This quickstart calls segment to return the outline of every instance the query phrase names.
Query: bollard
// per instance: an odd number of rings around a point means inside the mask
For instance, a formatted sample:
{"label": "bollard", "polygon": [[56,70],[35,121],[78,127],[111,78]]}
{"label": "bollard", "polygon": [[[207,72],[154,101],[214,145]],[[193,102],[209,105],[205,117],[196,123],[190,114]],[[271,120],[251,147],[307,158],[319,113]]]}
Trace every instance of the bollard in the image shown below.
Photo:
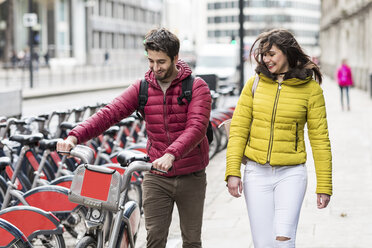
{"label": "bollard", "polygon": [[372,72],[370,75],[370,95],[372,99]]}

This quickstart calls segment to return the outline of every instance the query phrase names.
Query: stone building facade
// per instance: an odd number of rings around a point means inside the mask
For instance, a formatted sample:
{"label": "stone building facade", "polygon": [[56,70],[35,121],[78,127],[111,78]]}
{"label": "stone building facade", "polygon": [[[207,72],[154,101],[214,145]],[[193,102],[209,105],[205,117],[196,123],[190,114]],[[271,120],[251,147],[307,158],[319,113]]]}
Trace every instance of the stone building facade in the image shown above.
{"label": "stone building facade", "polygon": [[[144,61],[142,42],[146,32],[152,28],[160,26],[162,21],[164,0],[32,0],[26,1],[22,0],[0,1],[0,54],[9,53],[9,51],[17,51],[26,50],[29,45],[28,28],[24,26],[24,15],[30,12],[29,7],[32,3],[32,13],[37,16],[37,24],[32,27],[35,38],[33,45],[35,52],[42,56],[48,51],[51,61],[61,65],[71,63],[75,65],[101,65],[108,59],[113,63],[123,63],[130,64],[133,68],[135,63],[139,66]],[[5,43],[6,30],[12,30],[7,51]],[[9,8],[12,12],[9,19]],[[0,61],[5,57],[1,56]],[[11,24],[8,19],[12,20]]]}
{"label": "stone building facade", "polygon": [[[319,34],[320,10],[320,0],[279,0],[273,1],[248,0],[243,1],[244,25],[244,45],[250,47],[259,34],[265,31],[275,28],[283,28],[287,29],[293,33],[298,41],[308,54],[315,56],[319,56],[318,38]],[[206,0],[207,4],[207,11],[206,9],[207,21],[206,29],[207,35],[207,41],[223,43],[229,42],[233,37],[239,39],[239,1],[235,0]]]}
{"label": "stone building facade", "polygon": [[372,62],[372,0],[329,0],[325,1],[321,1],[322,16],[321,18],[320,39],[321,55],[320,59],[322,72],[334,78],[338,66],[341,64],[342,59],[346,58],[352,69],[355,86],[364,90],[372,92],[371,86]]}

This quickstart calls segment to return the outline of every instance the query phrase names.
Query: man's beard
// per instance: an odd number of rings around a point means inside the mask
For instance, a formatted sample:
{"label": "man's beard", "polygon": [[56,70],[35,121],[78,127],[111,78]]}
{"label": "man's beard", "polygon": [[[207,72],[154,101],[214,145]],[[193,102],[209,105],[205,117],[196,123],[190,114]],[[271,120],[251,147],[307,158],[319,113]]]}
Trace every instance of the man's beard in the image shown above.
{"label": "man's beard", "polygon": [[167,71],[166,71],[164,76],[156,76],[156,75],[155,73],[155,78],[159,81],[163,81],[170,77],[172,75],[173,71],[172,67],[169,67]]}

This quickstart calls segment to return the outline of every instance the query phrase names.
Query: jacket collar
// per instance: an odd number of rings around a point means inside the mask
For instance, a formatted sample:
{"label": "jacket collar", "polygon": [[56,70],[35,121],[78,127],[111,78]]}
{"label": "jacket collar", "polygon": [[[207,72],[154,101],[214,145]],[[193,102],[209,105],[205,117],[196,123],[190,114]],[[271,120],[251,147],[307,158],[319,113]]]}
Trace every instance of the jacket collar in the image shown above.
{"label": "jacket collar", "polygon": [[[301,68],[293,68],[287,72],[284,77],[283,84],[296,85],[303,84],[309,82],[312,78],[313,72],[311,69]],[[264,77],[269,80],[275,81],[277,80],[277,76],[273,74],[263,65],[259,65],[255,68],[256,73],[260,75],[260,77]]]}

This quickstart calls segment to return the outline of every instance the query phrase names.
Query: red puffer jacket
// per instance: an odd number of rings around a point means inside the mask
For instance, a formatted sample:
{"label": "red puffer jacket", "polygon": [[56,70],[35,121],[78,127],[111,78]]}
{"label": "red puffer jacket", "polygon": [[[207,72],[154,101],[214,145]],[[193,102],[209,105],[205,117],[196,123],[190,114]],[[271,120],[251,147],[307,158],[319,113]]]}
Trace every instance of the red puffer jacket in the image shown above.
{"label": "red puffer jacket", "polygon": [[[151,70],[146,73],[145,78],[149,82],[148,95],[148,101],[144,109],[147,133],[148,137],[147,150],[152,162],[166,153],[170,153],[174,155],[176,159],[170,172],[164,176],[168,177],[187,174],[203,169],[208,165],[209,161],[208,151],[209,149],[208,141],[205,134],[208,124],[211,108],[211,98],[208,86],[201,78],[195,78],[192,94],[192,100],[189,104],[186,99],[183,99],[184,105],[178,105],[177,98],[182,94],[182,80],[191,74],[191,70],[187,64],[178,60],[177,67],[179,72],[176,78],[164,94],[157,82]],[[69,134],[77,138],[79,143],[84,142],[100,134],[111,126],[133,113],[138,107],[138,100],[140,80],[138,80],[117,97],[110,103],[84,122],[72,130]]]}

